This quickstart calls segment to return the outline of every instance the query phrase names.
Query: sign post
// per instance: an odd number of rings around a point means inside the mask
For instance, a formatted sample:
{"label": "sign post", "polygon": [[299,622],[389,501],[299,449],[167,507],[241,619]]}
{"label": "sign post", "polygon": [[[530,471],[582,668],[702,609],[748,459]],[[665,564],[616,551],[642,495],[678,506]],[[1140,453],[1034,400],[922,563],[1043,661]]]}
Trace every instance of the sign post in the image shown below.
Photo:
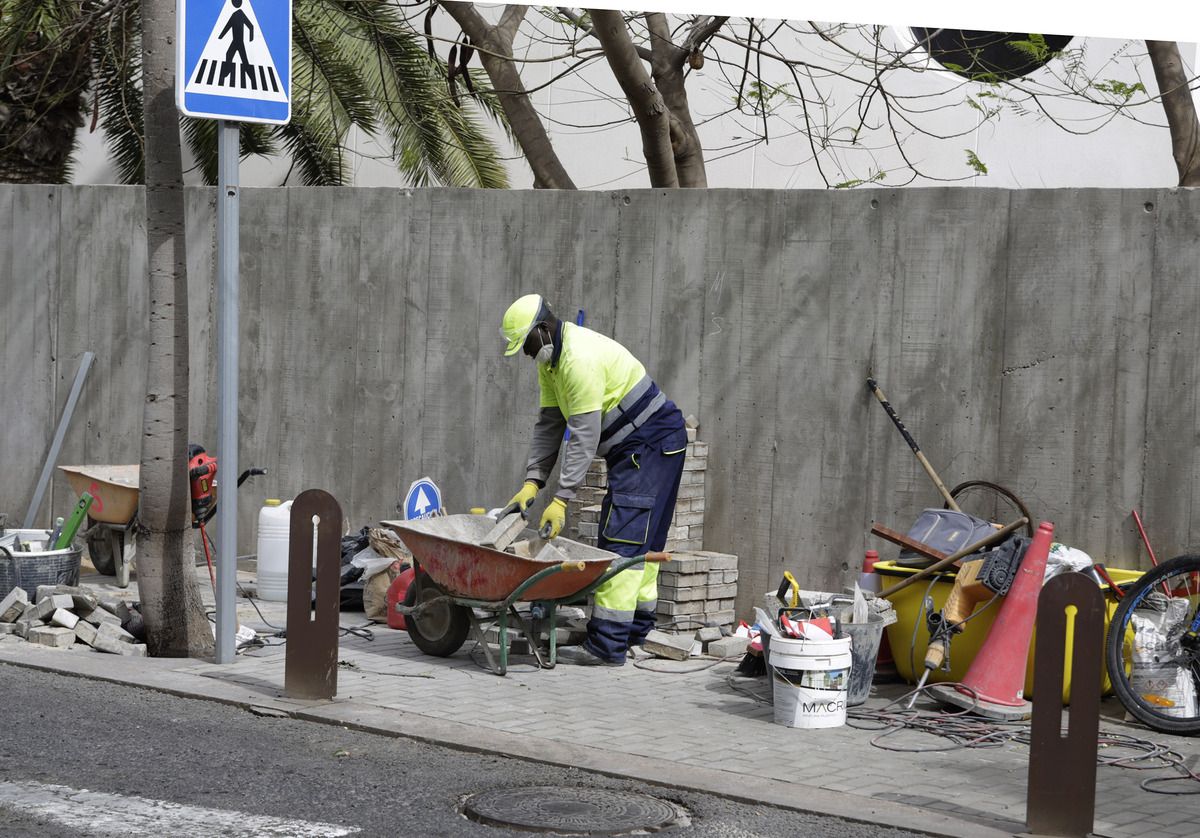
{"label": "sign post", "polygon": [[249,0],[177,0],[176,99],[180,112],[188,116],[218,120],[217,282],[218,324],[218,413],[217,448],[225,479],[218,511],[218,555],[216,596],[216,663],[230,663],[234,659],[237,624],[235,601],[237,562],[237,534],[239,299],[239,197],[240,121],[286,125],[290,118],[291,82],[291,0],[256,0],[258,11]]}

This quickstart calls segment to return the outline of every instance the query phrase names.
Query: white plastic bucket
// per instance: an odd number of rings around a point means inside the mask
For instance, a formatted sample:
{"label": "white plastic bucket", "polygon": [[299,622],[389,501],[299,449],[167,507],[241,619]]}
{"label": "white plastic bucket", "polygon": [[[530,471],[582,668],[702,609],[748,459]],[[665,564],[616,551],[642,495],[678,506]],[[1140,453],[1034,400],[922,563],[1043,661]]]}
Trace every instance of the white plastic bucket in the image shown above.
{"label": "white plastic bucket", "polygon": [[257,594],[260,599],[271,601],[287,601],[291,499],[282,503],[278,500],[269,499],[259,511],[257,541]]}
{"label": "white plastic bucket", "polygon": [[789,727],[810,729],[842,726],[846,721],[847,695],[852,665],[851,638],[847,637],[822,641],[772,637],[769,646],[769,663],[772,673],[775,722]]}

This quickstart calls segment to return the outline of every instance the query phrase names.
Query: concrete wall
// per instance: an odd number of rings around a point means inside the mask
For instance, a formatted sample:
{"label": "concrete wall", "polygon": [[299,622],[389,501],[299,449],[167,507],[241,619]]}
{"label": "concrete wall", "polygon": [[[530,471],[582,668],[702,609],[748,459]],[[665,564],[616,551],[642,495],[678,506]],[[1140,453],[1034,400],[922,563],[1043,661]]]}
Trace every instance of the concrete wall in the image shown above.
{"label": "concrete wall", "polygon": [[[391,515],[411,480],[430,474],[453,510],[500,504],[518,487],[536,399],[532,364],[500,355],[499,314],[519,293],[543,289],[565,318],[584,308],[588,325],[619,338],[639,356],[710,442],[706,545],[741,556],[742,608],[790,568],[806,585],[831,586],[857,571],[865,547],[893,552],[866,533],[873,520],[904,530],[923,507],[941,505],[934,488],[864,384],[873,373],[948,486],[970,478],[994,480],[1013,488],[1066,542],[1120,567],[1144,564],[1129,512],[1140,508],[1159,556],[1169,557],[1200,543],[1194,500],[1200,481],[1196,441],[1200,290],[1200,195],[1172,190],[649,191],[598,193],[292,189],[244,191],[242,209],[241,463],[271,470],[244,487],[240,513],[242,552],[253,551],[254,516],[262,499],[320,486],[339,498],[353,528]],[[0,510],[22,517],[83,350],[98,357],[59,462],[137,462],[145,353],[144,233],[140,190],[120,187],[0,187],[0,285],[3,289],[0,433]],[[214,206],[211,190],[188,191],[194,440],[215,445]],[[62,515],[75,496],[56,480],[52,508]]]}

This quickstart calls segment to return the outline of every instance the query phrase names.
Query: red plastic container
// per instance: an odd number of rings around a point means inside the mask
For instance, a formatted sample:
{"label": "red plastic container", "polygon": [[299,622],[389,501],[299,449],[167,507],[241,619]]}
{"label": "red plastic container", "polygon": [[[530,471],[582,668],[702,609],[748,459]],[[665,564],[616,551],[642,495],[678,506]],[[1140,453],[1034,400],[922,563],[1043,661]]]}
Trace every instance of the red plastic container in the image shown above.
{"label": "red plastic container", "polygon": [[403,602],[409,586],[412,582],[415,574],[412,567],[407,567],[394,579],[388,588],[386,596],[387,606],[387,625],[393,629],[406,629],[404,616],[395,611],[396,604]]}

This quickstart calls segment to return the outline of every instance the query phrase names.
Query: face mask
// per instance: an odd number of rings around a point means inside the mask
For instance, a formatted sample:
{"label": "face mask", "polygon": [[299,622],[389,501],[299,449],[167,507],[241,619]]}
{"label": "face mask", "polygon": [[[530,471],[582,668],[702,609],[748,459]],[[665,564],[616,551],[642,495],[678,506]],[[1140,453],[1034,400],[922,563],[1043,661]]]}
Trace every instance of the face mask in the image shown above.
{"label": "face mask", "polygon": [[550,363],[552,359],[554,351],[553,343],[547,343],[540,348],[536,354],[534,359],[537,364],[546,365]]}

